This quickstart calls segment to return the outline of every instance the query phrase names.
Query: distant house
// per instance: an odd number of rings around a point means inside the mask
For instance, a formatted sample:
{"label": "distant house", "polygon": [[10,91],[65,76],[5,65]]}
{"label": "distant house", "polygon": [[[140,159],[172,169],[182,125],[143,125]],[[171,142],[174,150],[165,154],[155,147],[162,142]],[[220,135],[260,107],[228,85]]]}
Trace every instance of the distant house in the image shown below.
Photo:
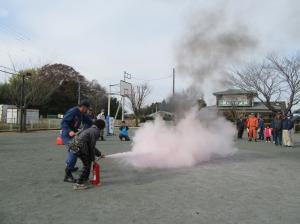
{"label": "distant house", "polygon": [[299,119],[300,117],[300,109],[296,110],[295,110],[292,115],[294,116],[292,117],[295,117]]}
{"label": "distant house", "polygon": [[[15,124],[16,124],[20,122],[20,109],[18,109],[16,105],[6,105],[0,104],[0,123]],[[39,110],[35,109],[26,109],[26,124],[28,124],[37,123],[39,120]]]}
{"label": "distant house", "polygon": [[[257,92],[251,91],[246,91],[238,89],[227,89],[229,90],[213,93],[216,97],[216,105],[209,107],[216,109],[220,112],[226,115],[230,115],[234,118],[240,114],[247,115],[252,113],[256,113],[264,117],[268,117],[274,113],[266,107],[262,102],[256,100]],[[271,102],[272,106],[279,112],[283,110],[286,106],[285,102]]]}
{"label": "distant house", "polygon": [[148,120],[155,120],[155,118],[160,117],[164,120],[169,121],[174,119],[174,114],[166,111],[158,111],[156,112],[146,116],[145,118],[146,122]]}

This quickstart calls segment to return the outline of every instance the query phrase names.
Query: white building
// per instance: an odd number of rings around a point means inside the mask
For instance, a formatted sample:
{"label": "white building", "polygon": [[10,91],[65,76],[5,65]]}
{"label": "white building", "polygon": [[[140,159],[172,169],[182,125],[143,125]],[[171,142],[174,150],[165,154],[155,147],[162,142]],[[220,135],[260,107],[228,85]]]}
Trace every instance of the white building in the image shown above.
{"label": "white building", "polygon": [[[15,109],[17,109],[17,106],[13,105],[8,105],[0,104],[0,122],[5,123],[7,123],[7,120],[8,110]],[[9,116],[10,118],[10,113]]]}
{"label": "white building", "polygon": [[[20,115],[20,110],[14,105],[0,105],[0,122],[5,123],[11,124],[15,124],[19,123]],[[39,119],[39,110],[35,109],[26,109],[26,124],[31,124],[38,123]]]}

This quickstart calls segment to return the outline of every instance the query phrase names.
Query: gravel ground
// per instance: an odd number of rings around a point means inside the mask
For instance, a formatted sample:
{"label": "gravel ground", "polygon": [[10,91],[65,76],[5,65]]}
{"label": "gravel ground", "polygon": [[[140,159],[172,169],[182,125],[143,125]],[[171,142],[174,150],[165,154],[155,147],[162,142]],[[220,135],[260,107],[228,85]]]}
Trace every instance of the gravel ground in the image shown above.
{"label": "gravel ground", "polygon": [[[64,147],[54,145],[57,132],[35,132],[23,134],[13,133],[0,133],[0,200],[0,224],[7,224],[80,224],[98,223],[113,224],[143,223],[172,224],[196,224],[200,223],[209,224],[234,224],[261,224],[265,223],[276,224],[295,224],[300,222],[300,147],[289,149],[264,143],[249,143],[245,141],[237,141],[239,152],[235,155],[226,159],[219,159],[190,168],[167,170],[150,170],[138,171],[120,166],[116,162],[106,159],[101,162],[102,176],[102,186],[91,188],[85,191],[75,192],[72,188],[72,184],[62,182],[64,171],[64,161],[67,153]],[[112,137],[103,142],[99,142],[99,147],[104,153],[109,154],[129,150],[130,144]],[[296,136],[296,140],[300,141],[300,136]]]}

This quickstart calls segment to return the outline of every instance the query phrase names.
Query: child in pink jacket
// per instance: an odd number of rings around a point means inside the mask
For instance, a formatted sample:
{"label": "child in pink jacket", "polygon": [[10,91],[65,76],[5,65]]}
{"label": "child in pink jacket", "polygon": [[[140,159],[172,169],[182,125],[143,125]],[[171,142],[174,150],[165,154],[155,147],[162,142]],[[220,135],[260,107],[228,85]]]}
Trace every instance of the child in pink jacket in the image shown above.
{"label": "child in pink jacket", "polygon": [[272,130],[269,125],[267,125],[264,131],[265,139],[266,137],[266,142],[269,143],[271,142]]}

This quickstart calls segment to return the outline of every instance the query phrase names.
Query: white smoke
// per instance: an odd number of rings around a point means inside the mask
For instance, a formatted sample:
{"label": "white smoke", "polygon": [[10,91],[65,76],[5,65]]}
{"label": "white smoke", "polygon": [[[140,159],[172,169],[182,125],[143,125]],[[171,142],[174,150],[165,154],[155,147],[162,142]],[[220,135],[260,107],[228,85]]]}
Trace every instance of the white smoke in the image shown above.
{"label": "white smoke", "polygon": [[152,123],[147,123],[142,127],[136,131],[133,140],[131,152],[120,153],[108,156],[110,158],[114,158],[119,160],[138,169],[151,168],[167,168],[190,167],[216,157],[225,157],[231,155],[236,152],[233,139],[235,131],[233,125],[222,117],[218,117],[213,111],[204,110],[200,112],[195,108],[186,113],[185,117],[179,121],[177,125],[170,125],[161,119],[157,119]]}
{"label": "white smoke", "polygon": [[225,157],[231,155],[236,152],[234,145],[234,140],[235,130],[232,124],[221,117],[217,116],[216,112],[209,110],[201,110],[200,113],[195,105],[201,97],[199,96],[207,86],[207,81],[213,82],[214,87],[218,86],[226,80],[225,75],[225,66],[239,60],[243,55],[256,47],[257,42],[244,24],[240,21],[231,21],[228,10],[223,5],[213,9],[212,11],[198,13],[192,16],[192,22],[177,45],[176,53],[177,65],[180,74],[184,74],[194,81],[189,90],[182,93],[177,93],[169,101],[178,120],[176,125],[171,125],[166,123],[160,119],[155,120],[154,123],[147,123],[135,133],[133,140],[132,148],[130,152],[120,153],[108,157],[118,159],[136,168],[168,168],[189,167],[216,157]]}

